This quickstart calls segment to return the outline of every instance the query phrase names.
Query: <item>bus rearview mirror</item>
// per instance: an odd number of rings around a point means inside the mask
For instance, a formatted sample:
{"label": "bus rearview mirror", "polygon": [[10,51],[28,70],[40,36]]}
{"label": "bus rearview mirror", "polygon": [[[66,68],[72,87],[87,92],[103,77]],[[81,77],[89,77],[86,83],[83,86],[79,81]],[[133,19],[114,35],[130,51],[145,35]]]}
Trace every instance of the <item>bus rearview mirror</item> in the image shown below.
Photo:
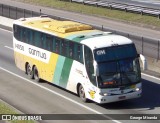
{"label": "bus rearview mirror", "polygon": [[94,61],[94,75],[92,76],[99,76],[99,70],[98,65],[96,61]]}

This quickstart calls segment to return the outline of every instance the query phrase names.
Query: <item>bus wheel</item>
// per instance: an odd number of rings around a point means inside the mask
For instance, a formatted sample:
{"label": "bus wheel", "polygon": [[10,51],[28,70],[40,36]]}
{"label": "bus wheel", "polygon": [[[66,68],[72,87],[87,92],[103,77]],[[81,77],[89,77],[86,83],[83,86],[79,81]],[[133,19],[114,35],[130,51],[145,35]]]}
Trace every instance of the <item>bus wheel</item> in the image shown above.
{"label": "bus wheel", "polygon": [[79,92],[79,96],[82,100],[83,102],[87,102],[88,101],[85,95],[85,93],[84,89],[82,85],[80,85],[78,90]]}
{"label": "bus wheel", "polygon": [[38,82],[40,82],[40,80],[38,70],[36,66],[35,66],[33,71],[34,75],[34,79]]}
{"label": "bus wheel", "polygon": [[33,77],[33,72],[31,67],[28,62],[26,69],[26,74],[30,77],[28,78],[33,79],[34,75]]}

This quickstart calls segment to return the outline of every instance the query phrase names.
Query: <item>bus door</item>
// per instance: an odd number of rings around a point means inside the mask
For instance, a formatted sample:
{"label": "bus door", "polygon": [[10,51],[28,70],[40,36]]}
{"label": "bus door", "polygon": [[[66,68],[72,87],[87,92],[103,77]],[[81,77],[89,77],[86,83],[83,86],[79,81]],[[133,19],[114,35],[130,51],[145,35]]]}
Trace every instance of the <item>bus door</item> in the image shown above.
{"label": "bus door", "polygon": [[86,46],[84,46],[84,56],[85,68],[87,75],[87,81],[85,85],[87,85],[87,86],[83,88],[87,89],[84,91],[88,92],[86,94],[86,98],[87,96],[88,93],[88,98],[93,99],[94,99],[94,96],[96,92],[97,83],[96,81],[96,77],[94,71],[94,65],[93,54],[90,48]]}

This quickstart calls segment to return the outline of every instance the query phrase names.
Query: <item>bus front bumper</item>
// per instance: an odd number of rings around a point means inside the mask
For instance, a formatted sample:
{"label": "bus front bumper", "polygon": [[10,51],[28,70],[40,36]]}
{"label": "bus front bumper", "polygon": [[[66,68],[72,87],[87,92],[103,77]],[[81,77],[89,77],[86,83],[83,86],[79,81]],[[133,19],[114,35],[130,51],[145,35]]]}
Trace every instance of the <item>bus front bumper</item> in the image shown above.
{"label": "bus front bumper", "polygon": [[105,103],[115,102],[125,100],[136,98],[142,97],[141,96],[142,90],[138,90],[140,91],[134,91],[136,92],[129,93],[118,95],[112,95],[100,96],[97,102],[98,103],[102,104]]}

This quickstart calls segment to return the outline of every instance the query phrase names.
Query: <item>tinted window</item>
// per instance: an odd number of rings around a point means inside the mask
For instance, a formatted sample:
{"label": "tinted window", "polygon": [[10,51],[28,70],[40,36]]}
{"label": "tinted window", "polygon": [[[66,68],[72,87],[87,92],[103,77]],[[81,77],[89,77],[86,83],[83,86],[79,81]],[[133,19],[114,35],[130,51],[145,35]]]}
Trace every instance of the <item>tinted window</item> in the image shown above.
{"label": "tinted window", "polygon": [[96,85],[96,77],[94,75],[93,59],[93,55],[91,49],[86,46],[84,48],[85,62],[86,70],[89,78],[91,82],[95,85]]}
{"label": "tinted window", "polygon": [[60,53],[60,40],[57,38],[56,37],[55,44],[55,51],[56,53]]}
{"label": "tinted window", "polygon": [[52,51],[53,51],[53,37],[50,35],[46,35],[46,44],[47,50]]}
{"label": "tinted window", "polygon": [[128,44],[130,45],[125,45],[119,46],[109,47],[98,49],[97,49],[94,51],[95,59],[97,62],[101,62],[108,61],[117,60],[127,58],[135,57],[137,56],[137,52],[135,47],[134,44]]}
{"label": "tinted window", "polygon": [[72,58],[73,58],[73,55],[74,51],[73,53],[74,49],[74,43],[73,42],[69,42],[69,57]]}

